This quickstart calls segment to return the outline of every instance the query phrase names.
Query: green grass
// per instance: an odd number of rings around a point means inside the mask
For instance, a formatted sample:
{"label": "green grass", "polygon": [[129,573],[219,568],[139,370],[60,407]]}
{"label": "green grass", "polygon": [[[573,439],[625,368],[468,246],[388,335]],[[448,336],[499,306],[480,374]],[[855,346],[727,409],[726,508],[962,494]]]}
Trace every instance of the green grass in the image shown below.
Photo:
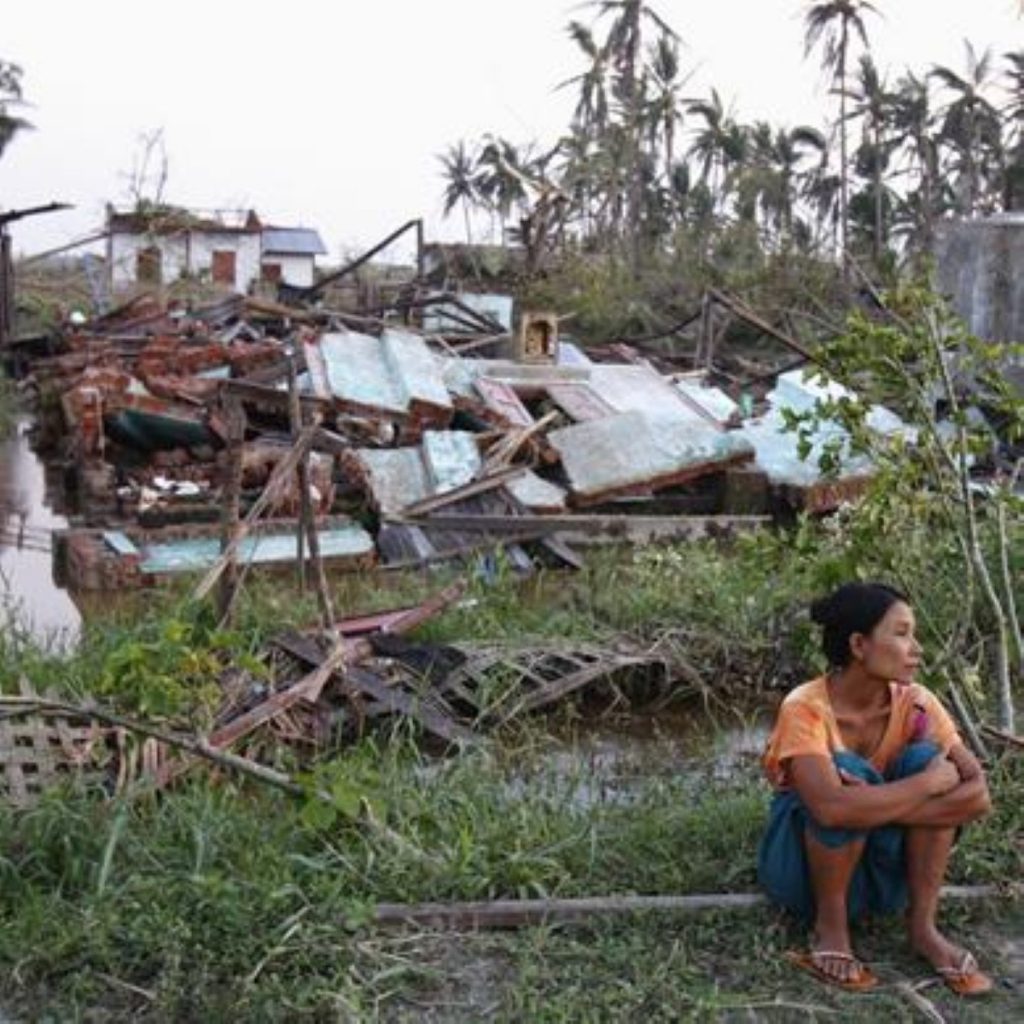
{"label": "green grass", "polygon": [[[30,1020],[561,1020],[798,1019],[835,1013],[844,1019],[912,1019],[910,1006],[890,991],[858,1003],[791,974],[778,954],[804,937],[769,912],[685,919],[651,915],[590,928],[453,939],[377,933],[365,925],[373,903],[516,897],[747,891],[755,888],[754,857],[769,795],[749,757],[724,779],[713,771],[713,744],[625,766],[551,739],[551,728],[573,737],[583,711],[571,703],[550,716],[504,730],[481,748],[444,760],[428,757],[405,725],[310,767],[285,748],[261,750],[279,769],[305,771],[334,796],[337,813],[325,818],[313,804],[227,778],[197,777],[174,791],[109,800],[100,792],[55,791],[30,812],[0,814],[0,1007]],[[721,549],[709,544],[591,556],[583,573],[516,581],[501,563],[495,585],[473,580],[463,602],[417,634],[433,641],[601,640],[624,634],[639,643],[668,639],[704,682],[704,697],[722,722],[768,687],[805,677],[813,668],[806,622],[796,611],[818,587],[810,560],[779,575],[791,552],[769,537]],[[187,604],[187,586],[146,595],[91,623],[73,656],[45,651],[16,628],[0,632],[0,688],[14,688],[20,676],[78,698],[98,694],[123,709],[190,730],[207,724],[209,686],[226,665],[249,665],[275,629],[316,622],[315,601],[281,578],[247,586],[231,631],[217,631],[210,609]],[[954,855],[951,882],[1000,882],[1024,877],[1024,760],[1003,760],[991,771],[997,813],[965,833]],[[346,614],[418,602],[452,579],[444,572],[334,579],[336,608]],[[899,951],[898,930],[887,923],[865,934],[865,952],[923,976]],[[994,929],[980,947],[995,954],[1002,925],[991,907],[964,924]],[[369,827],[361,815],[367,805],[388,831]],[[691,705],[700,732],[713,733],[700,708]],[[1006,1000],[992,1003],[1003,1017],[1014,1017]],[[948,1020],[960,1012],[936,995]]]}
{"label": "green grass", "polygon": [[[153,1020],[286,1020],[307,1012],[317,1019],[374,1019],[374,1014],[412,1013],[410,1000],[435,1001],[455,968],[410,954],[420,941],[378,935],[365,924],[373,903],[621,893],[680,893],[754,889],[753,856],[769,796],[750,767],[728,782],[667,772],[631,778],[627,787],[602,786],[601,768],[544,771],[535,744],[481,751],[442,763],[423,759],[404,741],[378,748],[364,743],[334,778],[359,784],[391,829],[426,855],[420,858],[362,825],[343,818],[324,831],[305,825],[302,804],[276,794],[196,781],[177,792],[121,804],[102,801],[94,794],[54,794],[32,811],[0,818],[0,989],[34,1010],[45,1004],[65,1020],[100,1006],[111,1016],[142,1006]],[[778,951],[800,939],[765,912],[681,921],[654,917],[567,933],[538,931],[500,940],[496,948],[507,965],[489,996],[508,1020],[612,1020],[625,1011],[671,1021],[673,1012],[702,1014],[774,996],[777,986],[820,1003],[822,995],[778,966]],[[1024,761],[1003,762],[993,774],[998,815],[966,834],[954,857],[952,881],[1000,881],[1024,875],[1019,839],[1024,805]],[[450,952],[466,971],[481,958],[475,939]],[[581,801],[581,780],[605,798]],[[876,941],[886,951],[891,929],[881,928]]]}
{"label": "green grass", "polygon": [[965,1004],[932,983],[928,968],[908,953],[897,921],[880,922],[854,933],[857,946],[880,976],[884,985],[871,995],[851,995],[823,986],[792,968],[784,961],[784,951],[802,946],[806,939],[799,929],[771,911],[709,913],[689,918],[651,914],[574,929],[535,929],[510,936],[483,935],[462,937],[458,942],[436,937],[378,939],[374,948],[410,965],[405,990],[388,1003],[380,1019],[392,1021],[493,1021],[556,1024],[562,1022],[675,1021],[913,1021],[923,1019],[897,985],[928,983],[919,992],[950,1022],[1018,1020],[1024,1008],[1024,976],[1008,945],[1016,939],[1019,958],[1024,907],[986,904],[947,913],[953,933],[969,944],[1000,979],[997,994],[982,1003]]}

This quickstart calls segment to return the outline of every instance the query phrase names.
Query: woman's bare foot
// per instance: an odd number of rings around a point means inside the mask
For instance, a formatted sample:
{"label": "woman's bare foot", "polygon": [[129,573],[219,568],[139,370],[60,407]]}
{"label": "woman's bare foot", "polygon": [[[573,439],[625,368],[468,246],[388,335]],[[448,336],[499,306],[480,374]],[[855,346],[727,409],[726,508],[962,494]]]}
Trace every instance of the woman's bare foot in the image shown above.
{"label": "woman's bare foot", "polygon": [[909,931],[911,945],[914,951],[926,959],[938,970],[959,968],[967,952],[946,938],[933,923],[924,925],[910,926]]}
{"label": "woman's bare foot", "polygon": [[847,982],[856,978],[863,967],[853,956],[848,927],[844,925],[838,926],[819,920],[816,924],[811,943],[811,954],[815,967],[823,974],[840,982]]}

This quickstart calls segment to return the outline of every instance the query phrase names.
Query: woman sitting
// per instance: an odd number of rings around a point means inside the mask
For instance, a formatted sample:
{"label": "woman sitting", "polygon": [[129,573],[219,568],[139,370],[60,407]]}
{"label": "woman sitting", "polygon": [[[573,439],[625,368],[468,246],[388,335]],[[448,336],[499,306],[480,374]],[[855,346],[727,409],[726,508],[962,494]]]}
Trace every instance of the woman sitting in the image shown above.
{"label": "woman sitting", "polygon": [[903,594],[881,584],[849,583],[811,607],[812,619],[823,627],[823,646],[830,668],[827,674],[795,688],[782,702],[763,762],[776,793],[759,856],[759,878],[772,899],[814,924],[810,952],[791,956],[794,962],[822,979],[853,991],[871,988],[878,980],[852,953],[849,922],[867,913],[889,913],[906,908],[909,939],[914,950],[929,961],[954,993],[973,996],[990,990],[993,983],[970,954],[943,936],[935,923],[939,894],[958,827],[989,812],[990,800],[982,767],[961,741],[950,715],[925,687],[912,681],[922,659],[912,610]]}

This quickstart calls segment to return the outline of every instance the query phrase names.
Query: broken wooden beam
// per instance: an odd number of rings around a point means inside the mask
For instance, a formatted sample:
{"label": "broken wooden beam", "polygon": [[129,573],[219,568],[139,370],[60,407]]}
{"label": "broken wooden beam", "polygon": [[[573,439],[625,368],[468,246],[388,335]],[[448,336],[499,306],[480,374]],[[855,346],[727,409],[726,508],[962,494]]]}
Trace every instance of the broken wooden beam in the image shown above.
{"label": "broken wooden beam", "polygon": [[641,544],[663,541],[685,540],[757,529],[769,524],[772,517],[757,515],[681,516],[658,516],[593,514],[497,515],[443,514],[435,513],[430,515],[405,514],[388,522],[434,530],[473,533],[483,532],[517,540],[556,536],[573,545],[588,546],[618,542]]}
{"label": "broken wooden beam", "polygon": [[737,316],[757,329],[779,341],[805,359],[816,363],[820,361],[808,349],[784,332],[770,324],[738,299],[716,289],[709,289],[709,294],[712,299],[730,310]]}
{"label": "broken wooden beam", "polygon": [[403,516],[412,516],[421,515],[438,508],[453,504],[462,500],[494,489],[525,474],[529,468],[525,466],[513,466],[498,471],[488,476],[477,479],[463,485],[426,498],[405,507],[402,511]]}
{"label": "broken wooden beam", "polygon": [[[370,697],[374,703],[368,714],[392,713],[405,715],[417,722],[427,731],[449,743],[475,743],[479,737],[431,702],[387,682],[371,671],[352,664],[347,664],[339,685],[340,691],[349,697]],[[323,659],[323,655],[312,640],[283,633],[273,639],[274,644],[308,666],[317,666]]]}
{"label": "broken wooden beam", "polygon": [[276,464],[263,490],[251,507],[245,519],[235,528],[233,536],[218,559],[195,588],[193,595],[194,600],[202,600],[207,596],[227,566],[236,556],[239,545],[252,529],[256,521],[277,496],[278,492],[287,482],[312,442],[316,428],[309,425],[302,430],[288,454]]}
{"label": "broken wooden beam", "polygon": [[[366,638],[354,640],[339,639],[321,663],[305,676],[285,689],[273,694],[260,704],[221,726],[209,738],[209,747],[217,749],[226,749],[259,727],[301,701],[315,702],[327,682],[338,669],[345,665],[353,665],[371,656],[374,648]],[[414,629],[458,599],[466,589],[466,581],[458,580],[392,622],[388,631],[399,633]],[[191,766],[191,762],[180,760],[163,765],[158,777],[159,785],[165,785]]]}

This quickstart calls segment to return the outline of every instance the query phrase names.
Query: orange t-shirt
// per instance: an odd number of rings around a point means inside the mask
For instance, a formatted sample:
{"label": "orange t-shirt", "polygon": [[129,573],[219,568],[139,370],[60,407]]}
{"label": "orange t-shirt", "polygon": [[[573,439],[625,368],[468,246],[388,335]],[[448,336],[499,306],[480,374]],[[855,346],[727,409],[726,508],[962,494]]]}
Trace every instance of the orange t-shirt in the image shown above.
{"label": "orange t-shirt", "polygon": [[[766,774],[773,787],[784,789],[789,785],[787,766],[789,758],[800,755],[819,755],[831,758],[834,752],[846,749],[829,699],[826,676],[822,676],[793,689],[782,702],[762,760]],[[889,721],[878,747],[868,760],[882,774],[891,760],[910,741],[922,739],[932,740],[946,753],[961,740],[954,722],[937,698],[925,687],[917,683],[905,684],[891,682],[890,686],[891,706]]]}

